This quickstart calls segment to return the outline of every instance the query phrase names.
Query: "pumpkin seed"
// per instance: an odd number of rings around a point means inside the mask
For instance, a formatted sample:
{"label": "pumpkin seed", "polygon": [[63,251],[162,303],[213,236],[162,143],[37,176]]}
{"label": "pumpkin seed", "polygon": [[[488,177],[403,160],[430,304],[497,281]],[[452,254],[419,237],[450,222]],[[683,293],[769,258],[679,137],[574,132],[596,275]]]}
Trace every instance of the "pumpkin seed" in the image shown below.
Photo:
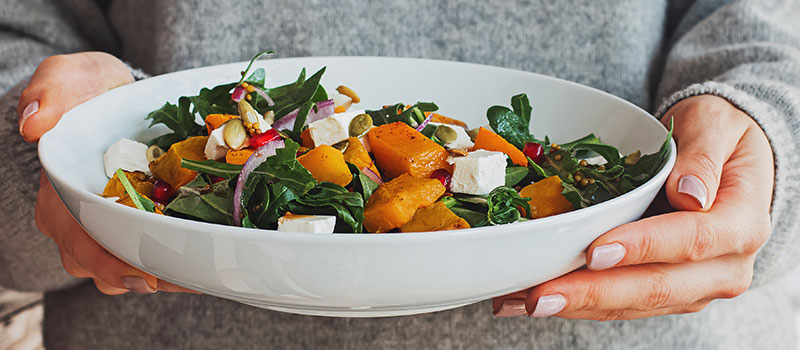
{"label": "pumpkin seed", "polygon": [[236,118],[230,120],[224,124],[223,136],[226,143],[230,148],[234,149],[238,149],[243,146],[247,136],[247,132],[243,125],[241,119]]}
{"label": "pumpkin seed", "polygon": [[238,110],[242,120],[248,124],[254,124],[259,122],[259,115],[254,109],[246,100],[243,99],[238,102]]}
{"label": "pumpkin seed", "polygon": [[373,121],[370,115],[365,113],[363,113],[354,117],[351,121],[349,127],[349,135],[352,137],[358,137],[370,129],[373,125]]}
{"label": "pumpkin seed", "polygon": [[344,152],[347,148],[348,147],[350,142],[349,139],[345,139],[345,140],[340,141],[330,146],[342,152]]}
{"label": "pumpkin seed", "polygon": [[471,140],[472,141],[474,142],[478,134],[480,128],[476,128],[472,129],[467,132]]}
{"label": "pumpkin seed", "polygon": [[274,122],[275,115],[274,111],[270,111],[272,110],[268,111],[263,115],[263,119],[268,125],[272,125]]}
{"label": "pumpkin seed", "polygon": [[160,147],[156,145],[151,145],[146,151],[146,157],[148,161],[149,162],[153,162],[151,161],[158,159],[162,154],[163,156],[164,152]]}
{"label": "pumpkin seed", "polygon": [[434,133],[434,136],[446,144],[453,142],[457,139],[457,134],[455,130],[448,126],[444,125],[440,125]]}

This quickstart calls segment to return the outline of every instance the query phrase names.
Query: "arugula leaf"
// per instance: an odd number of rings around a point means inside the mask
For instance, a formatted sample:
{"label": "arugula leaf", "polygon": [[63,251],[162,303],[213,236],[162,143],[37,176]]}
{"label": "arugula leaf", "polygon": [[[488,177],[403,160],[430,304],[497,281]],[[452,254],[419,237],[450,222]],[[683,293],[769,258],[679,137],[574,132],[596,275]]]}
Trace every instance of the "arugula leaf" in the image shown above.
{"label": "arugula leaf", "polygon": [[224,179],[229,179],[237,177],[241,173],[242,165],[231,164],[219,162],[213,160],[197,161],[183,158],[181,161],[181,167],[187,169],[195,171],[203,174],[207,174],[221,177]]}
{"label": "arugula leaf", "polygon": [[295,200],[288,203],[289,210],[293,213],[311,215],[335,215],[337,218],[335,232],[345,232],[362,233],[364,217],[363,218],[364,202],[361,194],[347,191],[344,187],[328,182],[321,182],[303,196]]}
{"label": "arugula leaf", "polygon": [[586,198],[578,188],[569,183],[562,181],[562,195],[569,201],[570,201],[575,209],[579,209],[584,208],[593,204],[590,198]]}
{"label": "arugula leaf", "polygon": [[516,185],[524,179],[529,173],[529,168],[520,166],[510,166],[506,168],[505,182],[505,186],[512,187]]}
{"label": "arugula leaf", "polygon": [[165,210],[169,212],[181,214],[181,216],[200,221],[230,225],[233,225],[233,194],[234,192],[232,186],[236,184],[230,180],[224,180],[212,185],[203,185],[195,187],[184,186],[178,189],[176,197],[167,206]]}
{"label": "arugula leaf", "polygon": [[490,224],[495,225],[517,222],[521,219],[521,214],[516,206],[522,207],[526,213],[530,213],[531,209],[528,201],[532,198],[521,198],[518,192],[512,188],[501,186],[492,190],[487,197],[487,218]]}
{"label": "arugula leaf", "polygon": [[460,200],[455,197],[444,197],[439,200],[444,203],[453,213],[467,221],[470,225],[470,227],[475,227],[490,226],[490,224],[485,210],[472,208],[465,202]]}
{"label": "arugula leaf", "polygon": [[511,101],[513,110],[503,106],[492,106],[487,111],[487,118],[492,128],[497,134],[516,147],[522,150],[527,142],[538,142],[530,132],[530,118],[531,108],[526,94],[520,94],[512,97]]}
{"label": "arugula leaf", "polygon": [[159,109],[149,113],[146,118],[151,120],[149,127],[159,124],[163,124],[173,131],[173,133],[156,138],[152,144],[156,144],[160,147],[166,150],[173,143],[187,138],[193,136],[203,135],[206,129],[201,125],[195,123],[195,114],[190,110],[192,103],[188,97],[181,97],[178,101],[178,105],[167,103]]}
{"label": "arugula leaf", "polygon": [[557,175],[564,181],[571,183],[574,181],[572,176],[579,168],[578,160],[574,157],[572,153],[564,149],[552,151],[544,155],[544,160],[540,167],[545,171],[547,176]]}
{"label": "arugula leaf", "polygon": [[395,122],[401,121],[412,127],[416,127],[426,119],[424,113],[437,111],[438,107],[435,103],[429,102],[418,102],[409,108],[405,108],[405,104],[399,103],[389,106],[379,110],[368,110],[365,112],[372,117],[374,126],[378,126]]}
{"label": "arugula leaf", "polygon": [[257,85],[260,87],[264,87],[266,79],[266,73],[264,69],[263,68],[259,68],[255,70],[254,70],[252,74],[246,79],[244,80],[249,84]]}
{"label": "arugula leaf", "polygon": [[187,97],[193,106],[192,112],[200,115],[203,119],[210,114],[237,114],[237,108],[231,99],[231,91],[235,86],[235,84],[231,83],[229,84],[220,85],[210,89],[206,88],[202,88],[197,96],[189,96]]}
{"label": "arugula leaf", "polygon": [[352,186],[353,192],[360,193],[362,196],[364,204],[365,202],[366,204],[371,194],[380,186],[362,172],[358,167],[351,163],[347,162],[348,167],[350,171],[353,175],[353,179],[349,186]]}
{"label": "arugula leaf", "polygon": [[280,94],[270,94],[270,97],[275,101],[275,106],[267,106],[266,103],[260,104],[256,107],[259,113],[264,113],[270,110],[274,111],[275,115],[275,120],[278,120],[307,102],[312,101],[319,87],[320,81],[327,67],[323,67],[299,86],[291,85],[284,87]]}
{"label": "arugula leaf", "polygon": [[118,168],[115,173],[123,186],[126,192],[131,199],[133,203],[138,209],[150,212],[155,212],[155,206],[153,202],[147,198],[138,193],[134,188],[121,168]]}
{"label": "arugula leaf", "polygon": [[[276,52],[271,50],[268,50],[260,52],[253,57],[246,68],[241,74],[241,78],[236,85],[241,85],[242,82],[245,81],[245,77],[247,73],[250,69],[255,61],[261,57],[265,55],[271,54],[275,54]],[[257,69],[256,72],[258,71]],[[255,71],[254,74],[255,76]]]}
{"label": "arugula leaf", "polygon": [[650,179],[663,167],[669,157],[670,146],[670,142],[674,128],[674,117],[671,121],[670,129],[666,139],[660,148],[658,152],[642,156],[637,163],[631,166],[626,166],[624,172],[626,176],[625,179],[632,182],[633,185],[638,186]]}
{"label": "arugula leaf", "polygon": [[578,143],[570,146],[569,149],[570,152],[587,151],[591,151],[596,153],[603,157],[607,161],[606,167],[611,167],[616,166],[621,164],[621,158],[619,152],[617,148],[606,144],[600,143]]}

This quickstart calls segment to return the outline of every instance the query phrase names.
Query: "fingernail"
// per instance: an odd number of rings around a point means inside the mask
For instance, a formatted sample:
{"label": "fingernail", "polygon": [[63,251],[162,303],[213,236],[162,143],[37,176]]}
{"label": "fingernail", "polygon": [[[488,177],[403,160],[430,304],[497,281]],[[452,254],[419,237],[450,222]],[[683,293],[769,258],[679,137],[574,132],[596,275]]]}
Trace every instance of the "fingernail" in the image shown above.
{"label": "fingernail", "polygon": [[33,101],[23,110],[22,117],[19,123],[19,133],[24,136],[23,129],[25,124],[31,116],[38,112],[39,108],[39,101]]}
{"label": "fingernail", "polygon": [[695,198],[701,206],[701,208],[705,208],[707,201],[708,196],[706,187],[702,181],[697,177],[693,175],[684,175],[679,179],[678,186],[678,192],[680,193],[687,194]]}
{"label": "fingernail", "polygon": [[144,294],[151,294],[156,292],[156,290],[149,286],[146,281],[142,278],[137,276],[122,276],[121,279],[125,287],[130,290],[137,293]]}
{"label": "fingernail", "polygon": [[503,317],[520,316],[526,314],[525,300],[521,299],[507,299],[503,301],[500,309],[498,311],[494,312],[494,316],[499,317]]}
{"label": "fingernail", "polygon": [[609,268],[620,262],[625,255],[626,251],[623,245],[616,243],[612,243],[596,247],[592,252],[589,268],[593,270],[600,270]]}
{"label": "fingernail", "polygon": [[541,296],[538,300],[534,311],[529,317],[546,317],[551,316],[561,311],[566,305],[566,300],[564,296],[560,294],[554,294],[550,295]]}

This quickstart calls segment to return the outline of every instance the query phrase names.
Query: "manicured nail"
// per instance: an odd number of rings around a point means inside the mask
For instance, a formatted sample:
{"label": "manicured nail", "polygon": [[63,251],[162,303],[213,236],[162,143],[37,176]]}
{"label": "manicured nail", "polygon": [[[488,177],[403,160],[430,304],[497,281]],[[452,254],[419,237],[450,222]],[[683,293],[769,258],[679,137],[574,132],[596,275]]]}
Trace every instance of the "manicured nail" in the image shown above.
{"label": "manicured nail", "polygon": [[592,256],[588,267],[593,270],[600,270],[609,268],[615,265],[622,260],[626,252],[624,246],[618,243],[612,243],[596,247],[592,252]]}
{"label": "manicured nail", "polygon": [[520,316],[526,314],[525,300],[521,299],[507,299],[503,301],[500,309],[498,311],[494,312],[494,316],[499,317],[503,317]]}
{"label": "manicured nail", "polygon": [[678,192],[680,193],[687,194],[695,198],[701,206],[701,208],[705,208],[707,202],[708,196],[706,187],[702,181],[697,177],[693,175],[684,175],[679,179],[678,186]]}
{"label": "manicured nail", "polygon": [[137,293],[144,294],[151,294],[156,292],[156,290],[149,286],[146,281],[142,278],[137,276],[122,276],[121,279],[125,287],[130,290]]}
{"label": "manicured nail", "polygon": [[566,300],[564,296],[560,294],[554,294],[550,295],[541,296],[538,300],[534,311],[529,317],[546,317],[551,316],[561,311],[566,305]]}
{"label": "manicured nail", "polygon": [[24,135],[23,131],[23,127],[30,117],[39,111],[39,101],[33,101],[23,110],[22,117],[19,123],[19,131],[20,135]]}

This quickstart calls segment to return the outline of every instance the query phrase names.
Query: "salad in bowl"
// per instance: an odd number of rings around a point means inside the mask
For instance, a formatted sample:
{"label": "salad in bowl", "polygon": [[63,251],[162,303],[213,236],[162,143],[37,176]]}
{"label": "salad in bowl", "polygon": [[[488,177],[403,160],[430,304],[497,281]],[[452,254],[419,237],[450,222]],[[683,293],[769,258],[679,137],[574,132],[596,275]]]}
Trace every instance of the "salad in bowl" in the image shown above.
{"label": "salad in bowl", "polygon": [[506,224],[542,218],[584,208],[623,195],[650,180],[666,164],[670,151],[669,134],[658,151],[644,155],[638,150],[625,155],[591,133],[575,140],[558,144],[531,134],[532,105],[524,92],[510,97],[510,106],[495,105],[487,109],[485,125],[471,128],[454,114],[445,116],[434,102],[417,102],[411,106],[395,100],[373,109],[359,109],[360,98],[352,88],[342,85],[327,91],[321,84],[325,67],[308,77],[304,68],[294,83],[268,88],[265,68],[251,69],[255,60],[266,52],[252,59],[238,81],[201,89],[197,95],[180,97],[175,105],[169,102],[147,115],[151,126],[162,124],[172,131],[154,138],[146,144],[123,138],[112,144],[103,157],[106,175],[110,178],[101,195],[122,204],[157,214],[211,223],[279,231],[325,233],[385,233],[453,230]]}

